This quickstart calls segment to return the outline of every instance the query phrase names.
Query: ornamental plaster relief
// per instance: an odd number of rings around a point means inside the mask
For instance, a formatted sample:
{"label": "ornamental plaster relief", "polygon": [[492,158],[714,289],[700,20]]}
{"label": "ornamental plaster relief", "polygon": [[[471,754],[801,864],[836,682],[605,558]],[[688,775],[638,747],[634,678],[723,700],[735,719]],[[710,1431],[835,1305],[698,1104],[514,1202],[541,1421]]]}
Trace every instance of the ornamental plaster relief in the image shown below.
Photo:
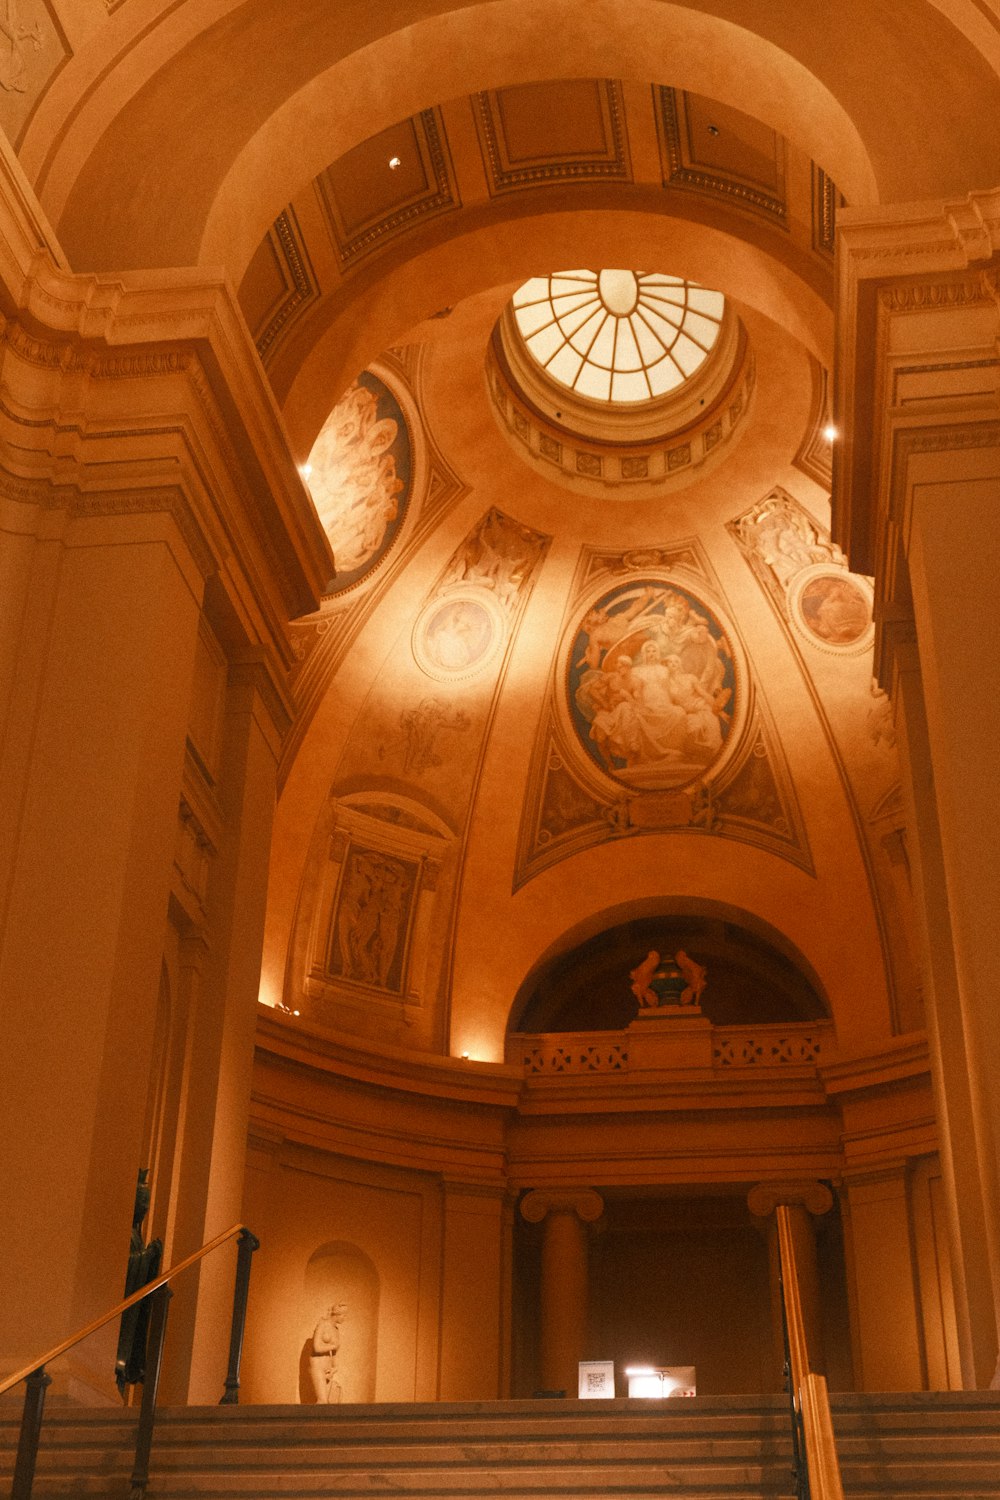
{"label": "ornamental plaster relief", "polygon": [[[882,800],[898,782],[899,772],[889,704],[872,676],[874,631],[871,581],[848,571],[847,559],[828,533],[789,492],[777,486],[753,507],[726,525],[777,616],[808,687],[833,754],[851,811],[876,905],[888,971],[893,979],[893,1025],[898,1033],[923,1025],[919,986],[911,957],[915,942],[912,901],[903,894],[884,825],[876,830],[865,811],[873,795]],[[902,828],[902,810],[896,810],[894,832]]]}

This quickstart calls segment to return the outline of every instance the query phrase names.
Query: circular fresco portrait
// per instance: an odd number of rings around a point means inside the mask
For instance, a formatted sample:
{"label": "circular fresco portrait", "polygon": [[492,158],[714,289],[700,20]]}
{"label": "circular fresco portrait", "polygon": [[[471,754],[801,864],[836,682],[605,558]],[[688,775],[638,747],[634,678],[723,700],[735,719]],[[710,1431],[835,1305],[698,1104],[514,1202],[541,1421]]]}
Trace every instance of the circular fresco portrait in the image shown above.
{"label": "circular fresco portrait", "polygon": [[643,790],[676,788],[704,774],[721,754],[732,729],[736,687],[735,665],[725,632],[711,610],[686,588],[660,581],[646,580],[624,583],[607,592],[587,610],[573,639],[567,673],[569,713],[580,743],[593,763],[629,786]]}
{"label": "circular fresco portrait", "polygon": [[388,387],[373,373],[364,370],[344,394],[322,427],[308,459],[307,484],[320,519],[328,534],[338,571],[327,592],[337,594],[360,580],[381,561],[400,532],[410,497],[412,464],[410,437],[400,405]]}
{"label": "circular fresco portrait", "polygon": [[790,602],[794,616],[807,635],[823,646],[842,649],[856,647],[867,641],[872,627],[872,597],[866,581],[839,569],[820,567],[797,579]]}
{"label": "circular fresco portrait", "polygon": [[503,639],[503,620],[494,596],[481,589],[466,588],[434,600],[423,610],[416,623],[413,636],[413,650],[417,662],[427,674],[440,680],[471,675],[488,664]]}

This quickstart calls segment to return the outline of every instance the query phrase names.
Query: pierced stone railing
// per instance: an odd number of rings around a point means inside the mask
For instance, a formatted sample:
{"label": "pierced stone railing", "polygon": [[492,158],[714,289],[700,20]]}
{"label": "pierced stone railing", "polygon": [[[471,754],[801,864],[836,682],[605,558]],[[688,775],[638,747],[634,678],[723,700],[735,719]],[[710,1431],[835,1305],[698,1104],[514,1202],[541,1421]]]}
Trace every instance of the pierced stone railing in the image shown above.
{"label": "pierced stone railing", "polygon": [[[815,1066],[833,1052],[834,1032],[831,1022],[711,1028],[711,1067],[721,1071],[789,1066]],[[595,1073],[629,1073],[631,1034],[627,1031],[609,1032],[573,1032],[512,1035],[509,1040],[509,1061],[522,1065],[527,1076],[546,1077]]]}
{"label": "pierced stone railing", "polygon": [[815,1064],[823,1058],[824,1049],[829,1051],[832,1040],[832,1028],[827,1024],[816,1025],[770,1026],[751,1028],[713,1028],[713,1066],[727,1068]]}

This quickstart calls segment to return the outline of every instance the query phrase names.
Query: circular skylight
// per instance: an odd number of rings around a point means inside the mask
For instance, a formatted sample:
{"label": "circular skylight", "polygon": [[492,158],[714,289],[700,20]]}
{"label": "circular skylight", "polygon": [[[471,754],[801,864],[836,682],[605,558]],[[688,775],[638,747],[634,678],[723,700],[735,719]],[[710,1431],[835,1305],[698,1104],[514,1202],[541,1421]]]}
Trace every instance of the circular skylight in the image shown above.
{"label": "circular skylight", "polygon": [[723,295],[674,276],[619,269],[565,271],[527,281],[513,295],[513,309],[518,330],[533,359],[555,381],[580,396],[599,401],[623,404],[647,402],[676,390],[701,367],[717,341],[725,307]]}

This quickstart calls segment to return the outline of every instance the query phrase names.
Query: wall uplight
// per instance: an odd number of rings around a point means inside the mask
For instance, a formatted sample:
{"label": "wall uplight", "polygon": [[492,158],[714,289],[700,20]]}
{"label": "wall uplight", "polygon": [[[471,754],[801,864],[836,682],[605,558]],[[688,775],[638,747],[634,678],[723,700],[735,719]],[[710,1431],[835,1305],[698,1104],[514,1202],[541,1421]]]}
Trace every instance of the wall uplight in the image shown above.
{"label": "wall uplight", "polygon": [[625,1373],[628,1380],[628,1397],[661,1399],[673,1396],[694,1396],[696,1372],[694,1367],[656,1367],[643,1366],[626,1368]]}

